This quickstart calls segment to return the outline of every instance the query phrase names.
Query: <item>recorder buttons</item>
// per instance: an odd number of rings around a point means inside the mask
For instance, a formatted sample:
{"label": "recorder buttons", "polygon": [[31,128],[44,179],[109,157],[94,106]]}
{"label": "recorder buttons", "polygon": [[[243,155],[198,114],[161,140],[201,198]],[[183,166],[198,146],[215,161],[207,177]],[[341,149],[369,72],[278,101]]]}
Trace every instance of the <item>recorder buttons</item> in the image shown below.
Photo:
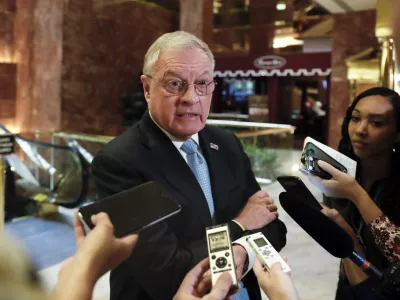
{"label": "recorder buttons", "polygon": [[216,257],[215,255],[211,255],[213,256],[211,257],[213,260],[217,258]]}
{"label": "recorder buttons", "polygon": [[227,264],[227,259],[223,257],[219,257],[216,261],[216,266],[219,268],[224,268]]}
{"label": "recorder buttons", "polygon": [[226,252],[225,255],[227,257],[229,257],[229,252]]}
{"label": "recorder buttons", "polygon": [[268,256],[272,253],[271,252],[267,250],[262,253],[267,256]]}

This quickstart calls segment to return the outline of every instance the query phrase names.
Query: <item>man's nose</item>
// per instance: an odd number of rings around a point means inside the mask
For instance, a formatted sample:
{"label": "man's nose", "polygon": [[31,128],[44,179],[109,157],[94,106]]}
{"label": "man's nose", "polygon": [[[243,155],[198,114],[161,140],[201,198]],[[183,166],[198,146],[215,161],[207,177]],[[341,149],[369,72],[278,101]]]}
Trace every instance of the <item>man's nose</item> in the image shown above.
{"label": "man's nose", "polygon": [[200,99],[195,90],[195,86],[193,85],[189,85],[186,90],[184,94],[183,93],[181,97],[181,101],[182,101],[189,104],[194,104],[198,102],[199,102]]}

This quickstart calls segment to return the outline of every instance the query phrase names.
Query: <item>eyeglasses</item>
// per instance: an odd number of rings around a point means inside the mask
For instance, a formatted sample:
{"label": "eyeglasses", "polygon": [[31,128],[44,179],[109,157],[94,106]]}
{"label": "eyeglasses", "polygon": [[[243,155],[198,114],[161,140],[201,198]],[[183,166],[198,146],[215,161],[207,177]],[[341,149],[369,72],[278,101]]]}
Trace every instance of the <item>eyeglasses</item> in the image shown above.
{"label": "eyeglasses", "polygon": [[189,86],[193,85],[196,93],[199,96],[203,96],[211,94],[215,89],[215,87],[217,83],[215,80],[209,81],[211,82],[203,80],[197,83],[191,84],[190,84],[186,81],[174,80],[170,80],[165,82],[161,82],[148,75],[145,75],[160,85],[164,87],[165,90],[169,93],[173,95],[181,95],[185,93],[189,87]]}

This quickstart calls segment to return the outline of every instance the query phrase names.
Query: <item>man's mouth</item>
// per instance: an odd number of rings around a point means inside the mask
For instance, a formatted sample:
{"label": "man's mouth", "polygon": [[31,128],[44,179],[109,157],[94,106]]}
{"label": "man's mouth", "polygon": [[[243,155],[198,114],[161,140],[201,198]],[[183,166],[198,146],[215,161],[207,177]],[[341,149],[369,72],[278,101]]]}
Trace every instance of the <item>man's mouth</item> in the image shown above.
{"label": "man's mouth", "polygon": [[178,117],[195,117],[200,115],[196,113],[183,113],[181,114],[177,114]]}

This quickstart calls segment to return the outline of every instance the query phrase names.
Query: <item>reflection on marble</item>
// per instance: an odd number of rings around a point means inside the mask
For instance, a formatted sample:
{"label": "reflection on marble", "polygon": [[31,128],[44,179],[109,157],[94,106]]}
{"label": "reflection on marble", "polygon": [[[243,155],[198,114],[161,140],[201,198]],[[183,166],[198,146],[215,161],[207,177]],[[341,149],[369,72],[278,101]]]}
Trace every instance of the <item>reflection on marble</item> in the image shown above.
{"label": "reflection on marble", "polygon": [[139,76],[141,72],[144,56],[151,43],[162,34],[173,30],[174,19],[175,15],[165,9],[152,6],[147,3],[136,1],[119,1],[95,10],[92,5],[92,1],[71,0],[65,2],[63,33],[63,60],[62,89],[62,130],[66,131],[110,135],[118,135],[121,131],[123,103],[119,97],[124,93],[131,93],[139,91]]}
{"label": "reflection on marble", "polygon": [[378,43],[375,35],[376,11],[362,11],[343,14],[337,14],[333,16],[334,20],[334,24],[332,34],[332,68],[330,92],[329,127],[329,146],[337,148],[341,133],[341,124],[347,108],[350,103],[350,84],[347,78],[347,69],[345,59],[362,51],[371,47],[378,47]]}
{"label": "reflection on marble", "polygon": [[32,3],[20,0],[16,0],[17,7],[14,24],[14,53],[18,64],[17,83],[16,121],[21,132],[31,132],[36,129],[53,131],[59,129],[61,108],[60,88],[60,84],[62,53],[62,16],[64,1],[36,1],[34,6]]}

